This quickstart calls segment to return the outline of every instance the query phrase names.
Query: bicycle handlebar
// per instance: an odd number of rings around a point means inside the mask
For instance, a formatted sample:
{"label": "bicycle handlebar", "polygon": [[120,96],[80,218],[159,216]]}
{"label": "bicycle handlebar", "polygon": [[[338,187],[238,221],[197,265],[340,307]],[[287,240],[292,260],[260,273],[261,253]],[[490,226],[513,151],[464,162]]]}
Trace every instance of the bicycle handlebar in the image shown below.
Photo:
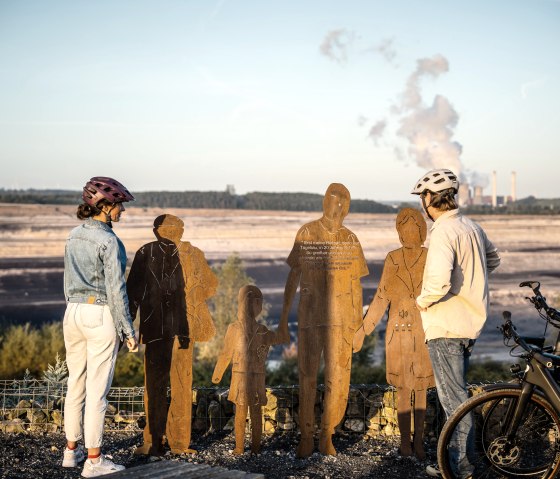
{"label": "bicycle handlebar", "polygon": [[511,320],[511,312],[505,310],[503,313],[504,322],[500,328],[504,337],[508,339],[513,339],[516,344],[517,344],[527,351],[532,353],[533,348],[518,334]]}
{"label": "bicycle handlebar", "polygon": [[551,321],[560,323],[560,312],[554,308],[550,307],[546,302],[546,298],[542,294],[540,291],[540,281],[524,281],[519,284],[520,287],[530,287],[535,295],[531,298],[527,298],[535,307],[538,311],[543,310]]}
{"label": "bicycle handlebar", "polygon": [[542,347],[534,346],[526,341],[524,337],[519,336],[511,320],[511,313],[507,311],[504,311],[504,317],[505,321],[500,328],[505,338],[509,339],[513,339],[515,343],[525,350],[528,354],[523,354],[519,357],[523,357],[529,361],[533,359],[547,368],[560,365],[560,356],[554,354],[550,354],[544,351]]}

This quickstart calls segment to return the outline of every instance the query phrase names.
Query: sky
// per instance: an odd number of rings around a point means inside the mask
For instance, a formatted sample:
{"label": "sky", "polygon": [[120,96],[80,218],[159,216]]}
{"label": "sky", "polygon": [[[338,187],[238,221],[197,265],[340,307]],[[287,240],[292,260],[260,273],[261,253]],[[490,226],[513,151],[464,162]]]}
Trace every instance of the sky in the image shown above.
{"label": "sky", "polygon": [[407,199],[414,182],[429,168],[450,167],[466,182],[485,187],[484,194],[491,194],[490,177],[496,170],[499,195],[510,195],[511,171],[517,174],[517,197],[560,198],[560,54],[560,0],[303,0],[176,0],[82,0],[62,1],[0,0],[0,188],[47,188],[80,189],[91,176],[114,176],[133,192],[153,190],[223,190],[230,184],[241,194],[253,191],[324,192],[330,182],[344,182],[354,198],[381,200]]}

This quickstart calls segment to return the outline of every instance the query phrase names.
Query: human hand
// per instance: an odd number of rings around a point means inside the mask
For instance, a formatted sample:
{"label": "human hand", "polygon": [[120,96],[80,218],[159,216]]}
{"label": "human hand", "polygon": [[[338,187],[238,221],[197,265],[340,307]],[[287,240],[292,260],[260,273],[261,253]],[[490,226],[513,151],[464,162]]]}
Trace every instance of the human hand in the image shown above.
{"label": "human hand", "polygon": [[416,305],[417,309],[421,312],[425,312],[427,311],[427,307],[425,307],[421,306],[416,300]]}
{"label": "human hand", "polygon": [[354,336],[353,343],[353,352],[355,353],[359,352],[362,348],[365,337],[365,332],[363,327],[360,327],[356,332]]}
{"label": "human hand", "polygon": [[127,338],[126,343],[129,352],[137,352],[138,350],[138,343],[136,337],[137,336],[133,336],[129,338]]}

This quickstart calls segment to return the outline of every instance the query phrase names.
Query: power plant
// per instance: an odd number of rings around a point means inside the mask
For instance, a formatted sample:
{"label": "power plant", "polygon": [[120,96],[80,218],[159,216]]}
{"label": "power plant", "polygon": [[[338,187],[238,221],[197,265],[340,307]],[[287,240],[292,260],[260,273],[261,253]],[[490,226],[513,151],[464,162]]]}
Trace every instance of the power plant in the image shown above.
{"label": "power plant", "polygon": [[497,178],[497,172],[493,170],[491,177],[491,195],[484,195],[484,186],[477,184],[469,184],[469,182],[464,180],[460,182],[460,185],[458,195],[459,206],[484,205],[488,205],[494,208],[501,206],[505,206],[508,202],[513,202],[517,200],[517,194],[516,190],[517,186],[516,181],[516,171],[511,172],[510,195],[498,195]]}

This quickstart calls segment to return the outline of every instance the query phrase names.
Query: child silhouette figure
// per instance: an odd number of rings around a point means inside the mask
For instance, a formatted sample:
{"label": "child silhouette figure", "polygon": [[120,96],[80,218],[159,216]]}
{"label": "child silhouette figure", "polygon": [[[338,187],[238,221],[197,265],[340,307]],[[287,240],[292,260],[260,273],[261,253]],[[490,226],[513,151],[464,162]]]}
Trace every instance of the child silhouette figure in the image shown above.
{"label": "child silhouette figure", "polygon": [[262,416],[261,409],[267,402],[265,383],[265,364],[270,346],[276,344],[289,342],[289,336],[287,320],[281,321],[276,332],[271,331],[265,326],[255,321],[262,311],[263,299],[261,291],[255,286],[248,285],[241,288],[238,297],[238,318],[236,322],[229,325],[225,336],[223,349],[218,358],[212,378],[213,383],[219,383],[230,362],[232,363],[232,376],[228,399],[236,405],[235,416],[235,445],[234,454],[239,455],[244,454],[245,425],[248,412],[251,419],[251,452],[255,454],[260,452],[262,429]]}

